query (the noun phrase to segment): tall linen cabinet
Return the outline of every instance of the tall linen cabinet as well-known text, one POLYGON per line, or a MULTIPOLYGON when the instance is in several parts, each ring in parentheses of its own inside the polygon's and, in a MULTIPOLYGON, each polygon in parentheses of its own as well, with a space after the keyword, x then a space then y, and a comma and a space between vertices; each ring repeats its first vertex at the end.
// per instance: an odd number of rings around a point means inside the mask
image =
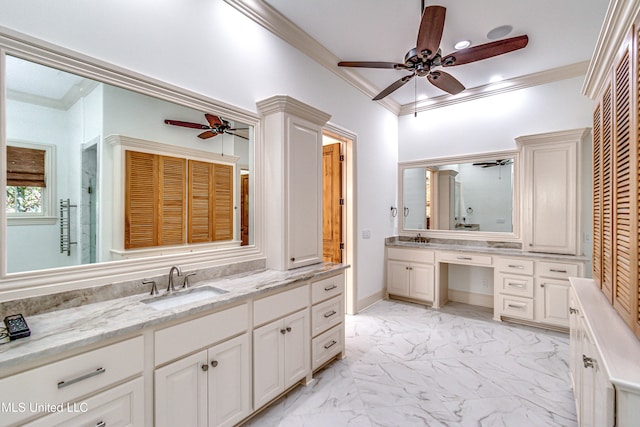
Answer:
POLYGON ((322 250, 322 128, 330 118, 330 115, 287 96, 279 95, 258 102, 257 106, 262 118, 262 133, 264 145, 266 200, 266 243, 267 267, 278 270, 286 270, 313 264, 323 261, 322 250))

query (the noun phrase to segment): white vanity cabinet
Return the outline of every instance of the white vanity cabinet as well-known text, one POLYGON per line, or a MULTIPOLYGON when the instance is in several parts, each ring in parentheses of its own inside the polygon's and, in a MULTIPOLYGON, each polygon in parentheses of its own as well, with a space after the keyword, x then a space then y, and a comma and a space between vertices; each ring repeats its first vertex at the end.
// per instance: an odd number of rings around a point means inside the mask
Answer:
POLYGON ((584 427, 616 426, 621 427, 637 426, 640 419, 640 342, 624 322, 601 292, 596 282, 590 279, 572 279, 570 298, 571 303, 570 368, 579 424, 584 427))
POLYGON ((433 303, 434 297, 435 275, 435 256, 434 251, 430 250, 422 249, 387 248, 387 295, 393 296, 425 302, 433 303))
POLYGON ((249 322, 248 304, 238 306, 169 327, 155 332, 155 361, 157 366, 179 357, 178 359, 156 369, 154 373, 155 419, 155 427, 180 425, 201 426, 233 426, 250 414, 251 379, 248 326, 249 322))
POLYGON ((496 257, 494 268, 494 319, 499 320, 503 317, 523 320, 545 325, 563 328, 569 328, 569 277, 581 277, 584 269, 584 262, 564 259, 560 261, 548 259, 543 260, 531 257, 496 257))
POLYGON ((345 339, 344 322, 344 295, 345 277, 344 273, 316 281, 311 283, 312 305, 311 309, 312 367, 314 371, 339 354, 344 354, 345 339))
POLYGON ((266 237, 267 267, 279 270, 285 270, 322 262, 322 128, 329 119, 329 115, 287 96, 275 96, 256 103, 263 118, 263 126, 266 184, 271 190, 272 196, 267 198, 266 237))
POLYGON ((308 284, 297 288, 254 301, 253 359, 253 383, 254 409, 258 409, 310 374, 310 337, 309 308, 310 292, 308 284))
POLYGON ((143 371, 144 363, 143 338, 140 336, 96 349, 4 378, 0 380, 0 400, 3 406, 0 426, 24 425, 24 421, 35 416, 53 412, 43 405, 63 408, 61 414, 54 417, 47 416, 35 421, 33 425, 55 425, 55 423, 67 424, 67 420, 72 419, 83 409, 93 409, 81 406, 87 397, 93 395, 100 404, 114 401, 108 411, 89 414, 82 420, 91 420, 104 416, 103 421, 107 419, 120 419, 133 425, 144 425, 144 413, 143 398, 138 387, 133 386, 129 389, 111 387, 123 381, 140 377, 143 371))
POLYGON ((518 137, 516 141, 523 154, 523 179, 524 245, 527 251, 577 255, 581 255, 581 224, 579 210, 581 194, 582 170, 580 164, 582 146, 589 137, 590 129, 585 128, 573 130, 518 137))

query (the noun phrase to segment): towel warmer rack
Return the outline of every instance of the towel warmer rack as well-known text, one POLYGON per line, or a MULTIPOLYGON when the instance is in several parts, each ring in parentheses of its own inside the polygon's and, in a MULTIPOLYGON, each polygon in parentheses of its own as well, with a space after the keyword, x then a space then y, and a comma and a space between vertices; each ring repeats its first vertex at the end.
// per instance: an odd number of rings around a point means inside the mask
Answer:
POLYGON ((70 199, 60 199, 60 252, 62 253, 66 252, 69 257, 71 254, 71 245, 77 244, 77 241, 71 241, 71 208, 77 208, 77 205, 73 205, 70 203, 70 199))

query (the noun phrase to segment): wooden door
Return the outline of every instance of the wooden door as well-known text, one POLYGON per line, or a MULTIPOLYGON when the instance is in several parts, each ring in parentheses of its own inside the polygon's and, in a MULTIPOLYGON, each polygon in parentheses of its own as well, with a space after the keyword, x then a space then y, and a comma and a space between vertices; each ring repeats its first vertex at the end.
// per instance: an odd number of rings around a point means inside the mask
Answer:
POLYGON ((329 262, 342 262, 342 252, 341 248, 342 238, 342 166, 340 156, 340 144, 337 143, 323 146, 323 260, 329 262))
POLYGON ((249 174, 242 174, 241 177, 241 245, 249 245, 249 174))

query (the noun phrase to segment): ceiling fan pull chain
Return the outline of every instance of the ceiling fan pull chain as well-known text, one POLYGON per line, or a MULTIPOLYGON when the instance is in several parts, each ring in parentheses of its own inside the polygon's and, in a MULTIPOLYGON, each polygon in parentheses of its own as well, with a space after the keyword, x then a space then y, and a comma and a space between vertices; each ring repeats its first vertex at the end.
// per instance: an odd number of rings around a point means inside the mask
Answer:
POLYGON ((417 79, 414 79, 414 118, 417 118, 417 79))

